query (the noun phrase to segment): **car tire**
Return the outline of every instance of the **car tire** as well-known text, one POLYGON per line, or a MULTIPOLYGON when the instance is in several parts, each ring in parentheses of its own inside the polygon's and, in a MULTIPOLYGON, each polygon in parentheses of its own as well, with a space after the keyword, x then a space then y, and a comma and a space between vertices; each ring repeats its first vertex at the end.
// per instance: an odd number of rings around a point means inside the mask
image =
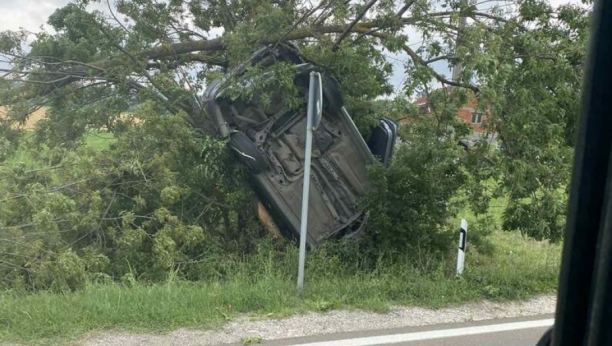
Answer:
POLYGON ((268 168, 268 161, 266 158, 247 135, 242 132, 235 132, 230 135, 229 144, 230 146, 239 158, 247 167, 251 173, 257 174, 262 172, 268 168))
POLYGON ((343 105, 343 100, 342 95, 339 90, 338 84, 335 79, 330 76, 326 74, 322 74, 323 80, 323 92, 324 98, 323 107, 327 109, 330 113, 335 114, 339 112, 343 105))

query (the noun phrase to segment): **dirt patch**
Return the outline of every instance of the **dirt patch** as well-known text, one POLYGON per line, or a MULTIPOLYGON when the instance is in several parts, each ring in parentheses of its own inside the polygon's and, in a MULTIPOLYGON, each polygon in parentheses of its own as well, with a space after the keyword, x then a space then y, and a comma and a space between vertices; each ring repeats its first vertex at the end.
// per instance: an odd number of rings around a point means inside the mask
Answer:
MULTIPOLYGON (((23 126, 23 128, 30 130, 35 128, 36 125, 40 120, 45 118, 47 109, 46 107, 43 107, 34 112, 29 116, 27 121, 26 122, 23 126)), ((0 118, 6 116, 7 111, 5 107, 0 107, 0 118)))

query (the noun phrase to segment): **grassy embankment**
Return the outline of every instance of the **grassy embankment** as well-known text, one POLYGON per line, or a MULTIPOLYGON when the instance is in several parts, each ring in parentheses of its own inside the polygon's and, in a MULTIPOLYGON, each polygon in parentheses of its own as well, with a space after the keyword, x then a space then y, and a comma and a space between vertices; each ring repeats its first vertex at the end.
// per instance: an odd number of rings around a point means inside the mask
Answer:
MULTIPOLYGON (((503 300, 524 299, 545 293, 552 293, 556 288, 561 246, 528 240, 516 234, 497 232, 491 236, 495 245, 494 254, 486 256, 467 251, 466 270, 462 278, 453 277, 453 262, 440 265, 437 270, 422 270, 428 264, 411 261, 389 263, 384 259, 380 260, 375 270, 366 273, 352 268, 352 264, 343 263, 323 250, 311 254, 308 261, 305 296, 299 297, 296 291, 297 252, 294 248, 281 255, 265 242, 255 256, 226 264, 224 279, 206 282, 184 282, 171 277, 163 284, 126 283, 122 284, 92 284, 80 291, 62 294, 44 292, 26 295, 9 292, 0 293, 0 343, 47 344, 67 343, 90 332, 109 329, 132 331, 167 331, 178 327, 207 328, 215 327, 241 313, 249 313, 255 316, 279 317, 306 311, 324 311, 341 308, 353 308, 384 312, 394 305, 414 305, 430 307, 439 307, 484 299, 503 300)), ((88 143, 95 146, 106 146, 109 140, 98 134, 89 138, 88 143)), ((491 209, 498 215, 502 201, 497 201, 498 206, 491 209)))

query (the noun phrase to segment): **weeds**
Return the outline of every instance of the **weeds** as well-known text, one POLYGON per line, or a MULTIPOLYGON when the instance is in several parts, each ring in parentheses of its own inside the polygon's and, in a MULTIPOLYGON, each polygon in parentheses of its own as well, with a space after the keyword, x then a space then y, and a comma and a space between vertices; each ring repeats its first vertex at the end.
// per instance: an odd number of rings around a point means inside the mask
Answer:
POLYGON ((56 294, 45 292, 29 295, 9 291, 0 295, 0 342, 7 341, 36 344, 65 342, 95 330, 117 329, 131 331, 168 331, 179 327, 198 328, 214 328, 242 313, 275 318, 308 311, 324 312, 342 308, 387 312, 394 305, 413 305, 437 308, 486 298, 494 300, 526 299, 539 294, 550 293, 556 289, 560 254, 560 246, 526 240, 517 234, 497 233, 492 235, 496 250, 492 256, 484 255, 468 250, 464 277, 455 278, 452 260, 427 270, 410 258, 396 259, 380 256, 371 264, 365 256, 349 246, 331 244, 308 254, 304 298, 298 296, 296 286, 297 250, 291 246, 284 252, 276 251, 272 241, 263 241, 253 255, 239 259, 233 258, 222 261, 214 270, 224 274, 196 282, 186 282, 173 273, 165 283, 147 284, 142 282, 89 284, 83 289, 72 293, 56 294))
POLYGON ((263 340, 261 337, 245 337, 243 338, 242 339, 242 344, 244 345, 261 344, 263 340))

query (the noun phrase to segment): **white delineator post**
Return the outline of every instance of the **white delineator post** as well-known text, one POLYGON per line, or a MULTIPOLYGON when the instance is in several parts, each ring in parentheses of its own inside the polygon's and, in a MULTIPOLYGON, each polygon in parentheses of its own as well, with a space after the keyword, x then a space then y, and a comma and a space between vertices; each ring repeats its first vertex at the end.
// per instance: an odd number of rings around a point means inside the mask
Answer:
POLYGON ((301 295, 303 292, 305 264, 306 248, 309 195, 310 176, 312 152, 312 145, 313 131, 318 125, 317 117, 320 120, 322 108, 321 82, 320 75, 315 72, 310 72, 310 78, 309 95, 307 113, 306 137, 305 150, 305 156, 303 180, 303 193, 301 214, 300 237, 299 259, 298 278, 298 290, 301 295))
POLYGON ((461 223, 461 227, 460 232, 458 252, 457 265, 457 275, 459 276, 463 273, 464 267, 465 256, 465 252, 467 236, 467 232, 468 224, 466 220, 462 218, 461 223))

